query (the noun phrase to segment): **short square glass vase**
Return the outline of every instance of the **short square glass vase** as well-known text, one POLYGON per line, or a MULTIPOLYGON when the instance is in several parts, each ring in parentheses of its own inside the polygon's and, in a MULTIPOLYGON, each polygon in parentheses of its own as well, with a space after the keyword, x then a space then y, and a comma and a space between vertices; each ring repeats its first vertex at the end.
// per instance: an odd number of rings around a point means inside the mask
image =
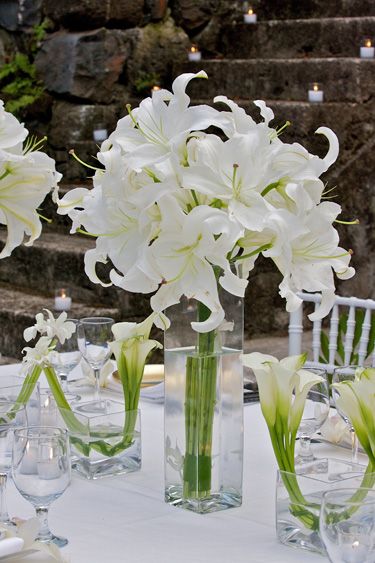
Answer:
POLYGON ((68 427, 72 452, 72 469, 82 476, 88 479, 97 479, 102 477, 118 475, 136 471, 141 468, 141 419, 139 410, 126 411, 123 403, 107 399, 83 403, 74 407, 73 412, 60 411, 68 427))
POLYGON ((375 482, 375 473, 365 473, 366 466, 346 461, 334 459, 318 459, 313 462, 300 467, 297 474, 278 470, 277 474, 276 497, 276 527, 278 540, 282 543, 289 546, 319 553, 325 555, 325 549, 319 533, 319 517, 322 498, 324 492, 341 488, 372 488, 375 482))

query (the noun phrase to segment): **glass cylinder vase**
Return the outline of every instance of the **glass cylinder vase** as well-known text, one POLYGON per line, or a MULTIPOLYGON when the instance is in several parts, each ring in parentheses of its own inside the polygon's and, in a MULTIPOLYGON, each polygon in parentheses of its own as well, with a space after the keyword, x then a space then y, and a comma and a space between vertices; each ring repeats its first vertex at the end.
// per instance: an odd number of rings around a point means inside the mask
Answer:
POLYGON ((225 319, 217 329, 204 333, 199 333, 193 330, 191 323, 205 321, 211 312, 202 304, 192 299, 183 298, 179 304, 168 309, 167 313, 171 321, 171 327, 165 334, 165 497, 167 503, 201 513, 207 513, 240 506, 242 501, 243 444, 243 370, 241 360, 243 345, 243 300, 222 291, 221 302, 225 311, 225 319))

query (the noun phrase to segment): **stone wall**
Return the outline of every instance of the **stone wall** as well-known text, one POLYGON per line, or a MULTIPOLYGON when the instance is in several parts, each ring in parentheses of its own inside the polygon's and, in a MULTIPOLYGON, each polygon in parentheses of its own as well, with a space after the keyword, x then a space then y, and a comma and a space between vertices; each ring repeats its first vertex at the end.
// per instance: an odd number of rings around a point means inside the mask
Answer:
MULTIPOLYGON (((86 178, 87 170, 67 155, 73 147, 83 160, 94 163, 93 156, 97 150, 92 131, 99 126, 113 130, 127 103, 136 104, 148 94, 155 81, 168 89, 177 73, 205 69, 210 76, 210 81, 197 81, 189 87, 193 102, 212 103, 212 97, 218 93, 234 98, 249 111, 254 111, 249 99, 265 98, 275 112, 278 126, 289 119, 293 125, 285 132, 285 140, 301 142, 311 151, 321 155, 327 150, 323 140, 313 133, 320 124, 331 127, 338 133, 341 149, 339 161, 325 179, 330 187, 337 186, 338 200, 343 203, 343 219, 360 218, 360 225, 341 229, 344 246, 354 249, 353 263, 359 271, 355 279, 339 286, 340 293, 375 298, 373 282, 375 243, 374 229, 375 201, 374 193, 375 177, 374 150, 375 146, 374 61, 362 61, 358 58, 359 42, 365 34, 375 39, 375 2, 371 0, 279 0, 253 3, 260 19, 256 27, 242 24, 243 1, 224 0, 1 0, 0 5, 0 65, 15 53, 26 49, 33 26, 48 18, 48 33, 38 49, 35 66, 46 88, 43 98, 29 109, 25 122, 33 133, 48 135, 48 151, 56 160, 66 182, 73 184, 86 178), (312 105, 306 102, 307 83, 317 79, 324 82, 325 104, 312 105), (187 63, 187 50, 192 42, 198 44, 204 56, 200 64, 187 63)), ((116 307, 118 319, 143 314, 145 300, 136 299, 116 290, 104 291, 88 281, 83 272, 83 253, 87 243, 77 236, 71 244, 66 223, 56 220, 53 226, 45 225, 42 237, 32 249, 21 248, 0 265, 0 283, 9 288, 16 278, 19 291, 39 294, 42 302, 45 294, 51 295, 56 278, 64 275, 64 264, 71 264, 65 280, 74 288, 77 301, 99 307, 116 307), (39 281, 29 274, 36 262, 45 264, 48 282, 41 291, 39 281)), ((250 333, 285 331, 287 320, 284 304, 276 292, 281 277, 272 266, 264 261, 251 276, 247 299, 246 330, 250 333)), ((7 319, 14 313, 9 309, 7 319)))

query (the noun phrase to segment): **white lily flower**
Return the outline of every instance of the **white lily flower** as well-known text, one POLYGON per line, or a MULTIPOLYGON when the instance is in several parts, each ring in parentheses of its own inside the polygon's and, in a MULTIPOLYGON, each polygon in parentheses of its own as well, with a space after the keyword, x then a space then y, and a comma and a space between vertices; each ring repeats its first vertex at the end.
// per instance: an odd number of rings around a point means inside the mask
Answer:
POLYGON ((24 347, 22 351, 24 355, 23 360, 23 370, 27 371, 31 368, 37 365, 43 365, 47 362, 48 363, 49 354, 51 350, 52 339, 47 336, 41 336, 33 348, 31 347, 24 347))
POLYGON ((45 309, 44 310, 47 314, 47 318, 45 318, 43 313, 39 313, 35 316, 36 322, 33 326, 26 328, 23 335, 26 342, 28 342, 36 337, 37 334, 44 335, 50 339, 57 338, 61 344, 64 344, 65 340, 70 338, 76 330, 76 326, 74 322, 70 321, 67 321, 67 314, 64 310, 56 320, 51 310, 45 309))
POLYGON ((0 259, 9 256, 13 250, 23 242, 25 235, 29 237, 25 245, 31 245, 41 232, 41 224, 37 210, 51 189, 57 189, 57 183, 62 176, 55 171, 55 162, 44 153, 26 146, 24 153, 21 145, 28 133, 22 124, 13 116, 4 110, 3 104, 0 100, 0 223, 7 226, 7 238, 6 243, 0 254, 0 259))

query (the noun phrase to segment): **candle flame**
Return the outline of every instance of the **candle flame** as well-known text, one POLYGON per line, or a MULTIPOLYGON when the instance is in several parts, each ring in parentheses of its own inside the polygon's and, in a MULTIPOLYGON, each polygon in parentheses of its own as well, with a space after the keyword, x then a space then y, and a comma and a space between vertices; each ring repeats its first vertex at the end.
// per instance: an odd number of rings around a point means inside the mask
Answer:
POLYGON ((314 83, 313 86, 313 90, 315 91, 319 91, 319 87, 317 83, 314 83))
POLYGON ((247 13, 249 14, 247 15, 253 15, 254 13, 254 12, 252 8, 249 8, 247 13))
POLYGON ((161 89, 161 87, 157 85, 154 85, 152 88, 153 93, 154 92, 162 90, 161 89))
POLYGON ((61 296, 62 298, 66 298, 66 293, 64 289, 62 290, 61 291, 61 296))
POLYGON ((198 48, 197 45, 192 45, 190 50, 192 54, 193 53, 197 53, 198 52, 198 48))
POLYGON ((49 460, 53 460, 54 455, 53 453, 53 449, 51 446, 49 449, 49 460))
POLYGON ((366 39, 365 41, 365 45, 366 47, 370 47, 372 46, 372 42, 371 39, 366 39))

